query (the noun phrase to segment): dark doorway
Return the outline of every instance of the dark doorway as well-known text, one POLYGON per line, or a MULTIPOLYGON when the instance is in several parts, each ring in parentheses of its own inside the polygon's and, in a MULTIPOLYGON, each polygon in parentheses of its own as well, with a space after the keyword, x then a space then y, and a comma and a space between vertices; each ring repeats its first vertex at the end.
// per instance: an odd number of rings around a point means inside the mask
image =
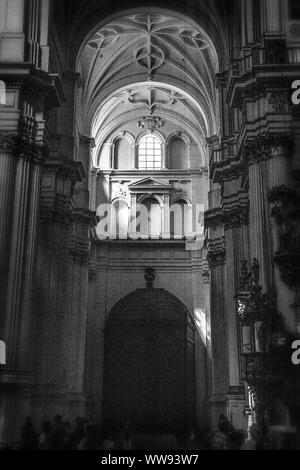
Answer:
POLYGON ((140 289, 121 300, 113 309, 108 319, 105 335, 104 402, 102 407, 105 430, 116 431, 129 419, 135 431, 142 433, 183 433, 193 425, 195 392, 194 335, 194 327, 186 307, 175 297, 163 289, 140 289))

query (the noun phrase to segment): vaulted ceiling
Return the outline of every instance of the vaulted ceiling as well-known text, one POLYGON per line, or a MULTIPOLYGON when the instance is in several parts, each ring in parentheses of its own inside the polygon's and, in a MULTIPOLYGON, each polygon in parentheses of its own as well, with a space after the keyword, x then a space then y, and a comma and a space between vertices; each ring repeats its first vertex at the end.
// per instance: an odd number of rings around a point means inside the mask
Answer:
POLYGON ((137 122, 142 116, 153 115, 158 116, 164 124, 168 123, 186 132, 200 145, 204 145, 206 137, 218 133, 218 100, 215 82, 215 75, 218 70, 218 57, 211 39, 200 26, 186 16, 167 13, 152 8, 112 19, 89 35, 81 50, 77 64, 77 69, 81 77, 77 95, 77 126, 80 132, 89 133, 95 137, 98 145, 119 127, 131 122, 137 122))

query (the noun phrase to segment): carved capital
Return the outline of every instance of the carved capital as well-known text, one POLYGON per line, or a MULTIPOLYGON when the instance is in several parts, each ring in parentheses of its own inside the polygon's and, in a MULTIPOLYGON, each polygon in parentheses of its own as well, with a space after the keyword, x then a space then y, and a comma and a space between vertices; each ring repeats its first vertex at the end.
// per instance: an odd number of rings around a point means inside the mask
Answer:
POLYGON ((213 244, 209 247, 207 258, 210 268, 214 268, 221 265, 225 264, 226 258, 226 251, 224 243, 224 240, 218 242, 213 244))
POLYGON ((248 207, 236 207, 228 211, 224 212, 223 220, 224 224, 224 230, 228 230, 241 227, 243 225, 248 225, 249 223, 249 211, 248 207))
POLYGON ((294 135, 292 134, 279 133, 275 134, 268 133, 259 136, 254 140, 248 143, 245 147, 245 157, 249 164, 251 164, 280 155, 289 157, 291 153, 294 143, 294 135))
POLYGON ((203 269, 201 275, 204 283, 210 283, 210 271, 208 267, 205 269, 203 269))
MULTIPOLYGON (((74 213, 72 200, 75 184, 84 178, 84 171, 81 162, 68 161, 48 158, 44 163, 42 167, 41 207, 41 220, 68 226, 74 221, 74 213)), ((85 219, 90 217, 90 213, 86 214, 83 210, 76 214, 77 217, 81 216, 85 219)))
POLYGON ((8 133, 0 133, 0 151, 4 152, 8 152, 13 154, 17 157, 24 158, 32 160, 37 163, 42 163, 48 154, 48 148, 43 144, 39 144, 35 142, 30 138, 24 134, 8 133))
POLYGON ((223 224, 223 213, 222 209, 218 208, 217 208, 205 212, 205 227, 211 229, 215 231, 218 226, 223 224))
POLYGON ((15 150, 15 140, 16 134, 6 132, 4 133, 0 133, 0 151, 3 152, 13 153, 15 150))

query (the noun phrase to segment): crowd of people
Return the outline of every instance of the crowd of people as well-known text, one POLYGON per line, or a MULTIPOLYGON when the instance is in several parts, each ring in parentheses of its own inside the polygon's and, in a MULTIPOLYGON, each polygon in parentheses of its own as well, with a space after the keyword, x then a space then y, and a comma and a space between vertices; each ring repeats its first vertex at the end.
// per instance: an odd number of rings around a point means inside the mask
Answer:
MULTIPOLYGON (((61 415, 57 415, 53 423, 45 421, 40 432, 37 431, 31 418, 27 418, 21 430, 21 442, 18 448, 22 450, 99 450, 106 450, 110 451, 119 450, 152 449, 156 447, 148 447, 147 442, 139 443, 139 435, 134 433, 129 420, 115 433, 102 434, 96 426, 79 417, 76 419, 73 428, 69 421, 64 421, 61 415)), ((176 436, 170 434, 164 442, 165 450, 272 450, 280 450, 281 446, 278 441, 277 436, 267 431, 262 432, 256 424, 252 425, 248 434, 242 431, 237 431, 224 415, 220 414, 216 431, 200 435, 192 428, 186 435, 176 436)))
POLYGON ((21 432, 21 441, 20 450, 104 450, 131 449, 131 437, 129 425, 127 422, 116 436, 105 436, 101 435, 97 427, 93 424, 88 422, 81 417, 76 418, 73 429, 69 421, 64 421, 60 415, 56 415, 53 423, 46 421, 42 424, 41 434, 37 432, 30 417, 27 418, 21 432))

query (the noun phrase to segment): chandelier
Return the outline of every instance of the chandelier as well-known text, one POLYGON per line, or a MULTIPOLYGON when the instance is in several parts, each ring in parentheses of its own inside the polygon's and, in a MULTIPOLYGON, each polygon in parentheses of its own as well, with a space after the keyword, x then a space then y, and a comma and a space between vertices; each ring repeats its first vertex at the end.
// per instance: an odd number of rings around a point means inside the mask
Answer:
POLYGON ((149 115, 149 116, 144 117, 140 120, 138 122, 138 127, 140 127, 151 132, 152 132, 156 129, 158 129, 162 127, 163 125, 163 123, 160 117, 156 116, 149 115))

